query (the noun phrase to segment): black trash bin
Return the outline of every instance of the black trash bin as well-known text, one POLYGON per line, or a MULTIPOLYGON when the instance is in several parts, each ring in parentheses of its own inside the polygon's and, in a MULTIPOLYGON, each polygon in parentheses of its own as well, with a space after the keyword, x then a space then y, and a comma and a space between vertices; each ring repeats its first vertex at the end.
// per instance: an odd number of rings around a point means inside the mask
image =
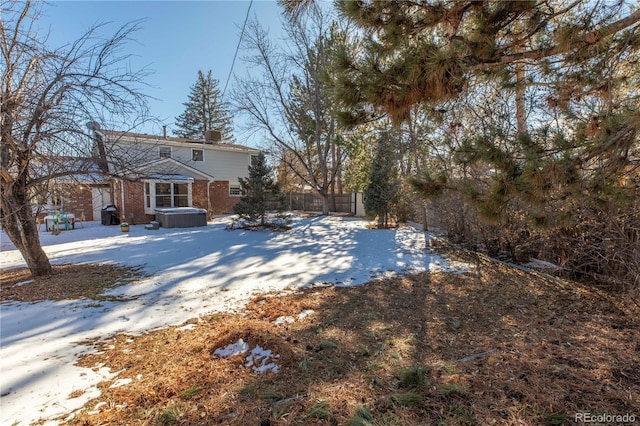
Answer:
POLYGON ((107 204, 102 207, 101 213, 101 221, 102 225, 118 225, 120 221, 119 220, 117 208, 114 204, 107 204))

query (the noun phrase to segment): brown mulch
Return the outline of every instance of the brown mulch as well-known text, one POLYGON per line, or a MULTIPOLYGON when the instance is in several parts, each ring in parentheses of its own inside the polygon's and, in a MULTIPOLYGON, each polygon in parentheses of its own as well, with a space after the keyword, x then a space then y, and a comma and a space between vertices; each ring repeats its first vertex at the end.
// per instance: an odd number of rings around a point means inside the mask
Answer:
POLYGON ((627 302, 624 295, 602 291, 582 283, 554 280, 484 259, 477 259, 475 270, 464 273, 428 273, 383 280, 352 288, 329 287, 310 289, 285 296, 264 297, 253 300, 243 314, 221 314, 189 321, 193 329, 166 328, 137 336, 120 335, 94 344, 100 352, 82 357, 78 364, 89 368, 110 367, 119 376, 100 385, 103 395, 89 402, 68 424, 77 425, 167 424, 186 425, 367 425, 549 425, 574 424, 575 413, 622 415, 629 413, 640 419, 640 316, 638 306, 627 302), (241 339, 253 346, 259 345, 279 355, 280 373, 259 374, 244 366, 244 354, 223 358, 213 355, 214 350, 241 339), (285 315, 296 320, 286 325, 276 325, 273 321, 285 315), (117 379, 133 379, 129 384, 111 388, 117 379), (315 314, 298 320, 299 313, 310 308, 315 314))
POLYGON ((0 302, 16 301, 25 302, 33 302, 45 300, 71 300, 80 299, 109 300, 120 300, 110 296, 104 296, 104 292, 112 288, 134 282, 144 276, 140 267, 133 267, 104 264, 64 264, 53 266, 53 275, 46 277, 32 278, 30 271, 26 268, 9 269, 0 271, 0 302))

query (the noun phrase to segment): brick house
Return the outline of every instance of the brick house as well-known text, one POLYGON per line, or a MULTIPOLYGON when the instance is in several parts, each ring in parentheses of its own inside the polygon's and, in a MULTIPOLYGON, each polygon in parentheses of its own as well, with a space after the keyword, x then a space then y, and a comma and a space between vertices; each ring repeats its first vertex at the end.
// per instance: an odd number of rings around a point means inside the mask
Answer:
POLYGON ((32 203, 32 208, 39 220, 50 213, 63 211, 75 214, 78 219, 90 221, 95 220, 100 220, 100 210, 103 201, 109 202, 109 198, 95 197, 103 192, 109 194, 110 183, 98 166, 94 158, 88 157, 48 156, 41 156, 34 159, 31 164, 34 175, 40 175, 40 183, 31 187, 32 203), (94 210, 94 205, 98 205, 96 217, 94 210))
POLYGON ((179 207, 193 207, 206 209, 209 216, 229 212, 242 196, 238 178, 247 176, 252 157, 259 154, 260 150, 240 145, 220 142, 219 132, 208 132, 206 139, 199 140, 104 130, 95 130, 95 151, 98 165, 106 169, 110 175, 120 177, 86 186, 65 202, 65 211, 74 212, 73 205, 82 204, 85 211, 91 196, 91 215, 85 214, 86 220, 100 220, 100 209, 106 204, 115 204, 121 220, 134 224, 147 223, 154 219, 156 208, 179 207))

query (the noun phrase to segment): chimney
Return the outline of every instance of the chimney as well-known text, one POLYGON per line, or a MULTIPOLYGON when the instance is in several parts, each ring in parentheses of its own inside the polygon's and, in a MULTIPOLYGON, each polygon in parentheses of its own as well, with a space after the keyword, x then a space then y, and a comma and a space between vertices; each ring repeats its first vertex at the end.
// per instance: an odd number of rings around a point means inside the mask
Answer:
POLYGON ((166 139, 167 139, 167 125, 163 125, 163 138, 166 139))
POLYGON ((221 133, 220 131, 212 130, 209 130, 205 131, 205 142, 210 144, 215 143, 220 143, 221 141, 221 133))
POLYGON ((96 149, 97 147, 98 155, 96 162, 101 170, 101 171, 107 174, 109 173, 109 169, 107 155, 104 140, 101 133, 99 132, 100 128, 99 123, 93 121, 86 124, 87 128, 93 133, 94 149, 96 149))

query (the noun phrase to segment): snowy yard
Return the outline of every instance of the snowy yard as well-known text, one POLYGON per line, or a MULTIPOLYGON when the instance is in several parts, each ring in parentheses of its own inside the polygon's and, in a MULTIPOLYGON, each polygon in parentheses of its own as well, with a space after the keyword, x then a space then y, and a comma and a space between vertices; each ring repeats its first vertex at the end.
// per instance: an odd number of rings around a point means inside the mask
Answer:
MULTIPOLYGON (((134 297, 128 302, 97 302, 93 300, 46 301, 37 303, 4 303, 0 305, 1 339, 1 402, 2 424, 28 424, 39 419, 50 419, 73 411, 98 394, 96 384, 118 372, 91 370, 74 366, 77 356, 89 349, 80 342, 121 332, 135 334, 183 322, 212 312, 240 310, 252 296, 272 291, 278 292, 316 285, 358 285, 379 277, 429 270, 444 270, 451 266, 426 248, 425 234, 415 228, 407 226, 392 230, 367 230, 365 220, 335 217, 294 218, 291 231, 280 233, 224 230, 231 219, 225 216, 199 228, 147 230, 141 225, 133 226, 129 233, 122 233, 119 227, 102 226, 96 222, 85 223, 83 228, 63 232, 56 236, 44 232, 40 234, 43 246, 53 263, 114 263, 126 265, 142 265, 150 276, 137 283, 116 288, 110 294, 134 297), (68 398, 74 392, 85 391, 80 397, 68 398)), ((24 266, 24 260, 2 233, 2 257, 0 264, 2 269, 24 266)))

